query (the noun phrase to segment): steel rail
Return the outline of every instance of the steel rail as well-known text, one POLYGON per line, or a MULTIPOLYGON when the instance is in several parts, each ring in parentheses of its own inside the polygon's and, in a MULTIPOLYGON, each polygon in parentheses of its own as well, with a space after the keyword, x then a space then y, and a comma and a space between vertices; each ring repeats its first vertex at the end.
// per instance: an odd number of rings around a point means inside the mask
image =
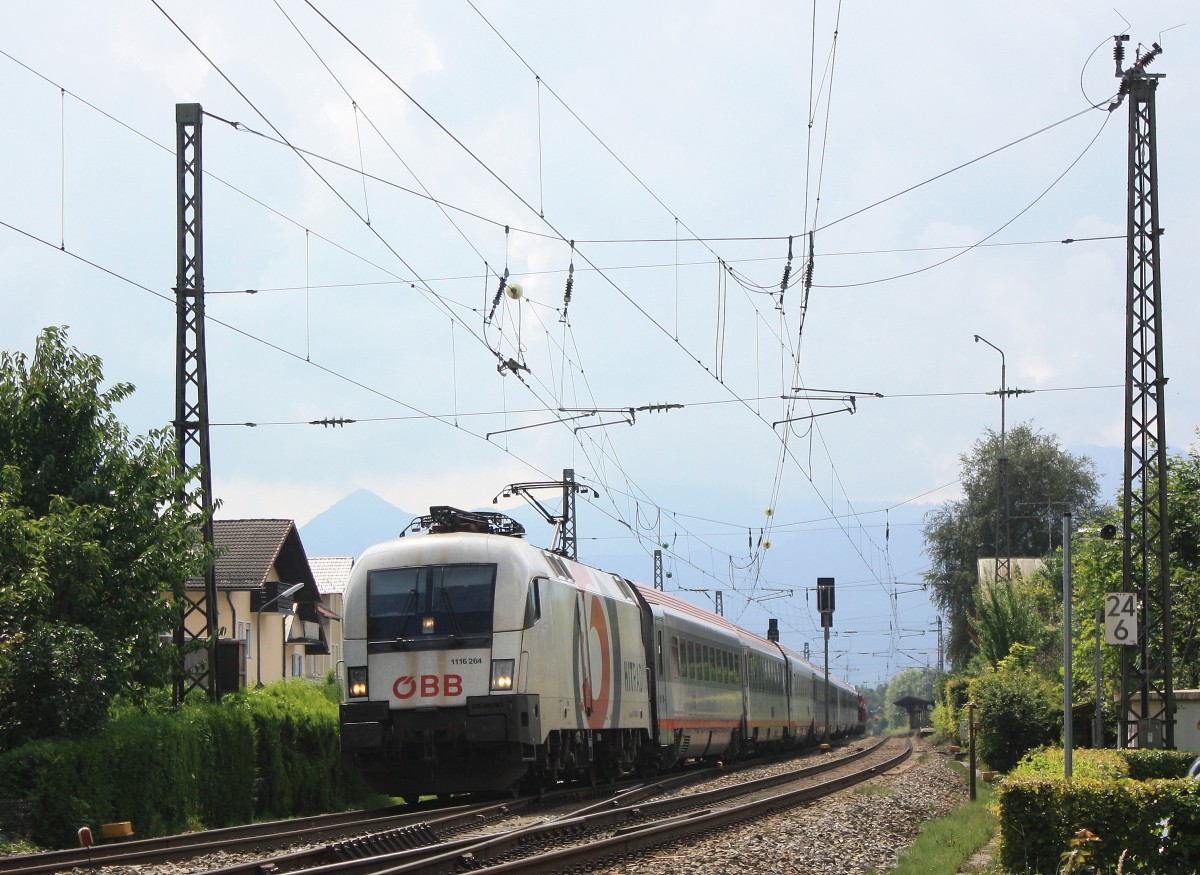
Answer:
MULTIPOLYGON (((640 788, 634 788, 610 799, 586 806, 561 817, 487 837, 457 839, 424 847, 409 848, 368 858, 330 862, 303 869, 306 875, 348 875, 457 872, 517 853, 521 845, 559 842, 597 830, 622 830, 637 836, 649 827, 644 821, 654 818, 687 821, 689 816, 679 817, 679 811, 696 811, 732 798, 763 791, 772 787, 847 766, 878 750, 884 741, 857 749, 853 754, 788 772, 736 785, 654 802, 640 803, 643 798, 687 786, 689 776, 678 776, 640 788)), ((267 864, 273 872, 293 871, 302 861, 293 855, 246 863, 217 870, 223 875, 259 871, 267 864)), ((817 786, 828 792, 869 777, 883 768, 890 768, 908 755, 909 749, 893 762, 866 768, 848 778, 837 779, 817 786)), ((600 840, 595 846, 605 846, 608 840, 600 840)), ((308 858, 315 861, 319 856, 313 852, 308 858)), ((712 778, 711 771, 701 777, 712 778)))

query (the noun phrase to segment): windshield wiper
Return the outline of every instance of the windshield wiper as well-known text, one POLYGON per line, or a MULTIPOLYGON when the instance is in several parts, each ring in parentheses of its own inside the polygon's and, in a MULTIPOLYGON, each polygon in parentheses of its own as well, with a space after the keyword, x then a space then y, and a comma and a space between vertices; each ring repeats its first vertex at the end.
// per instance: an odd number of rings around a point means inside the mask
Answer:
POLYGON ((449 638, 456 643, 461 643, 459 640, 463 633, 452 604, 450 596, 445 585, 439 583, 438 586, 440 596, 453 625, 454 632, 449 638))

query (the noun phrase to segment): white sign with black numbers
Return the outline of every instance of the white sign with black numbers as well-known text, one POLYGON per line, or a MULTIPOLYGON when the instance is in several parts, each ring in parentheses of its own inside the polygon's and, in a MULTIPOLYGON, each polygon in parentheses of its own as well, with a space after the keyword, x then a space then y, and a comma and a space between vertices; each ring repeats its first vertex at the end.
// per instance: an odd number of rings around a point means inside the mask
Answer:
POLYGON ((1136 645, 1138 637, 1137 614, 1137 596, 1133 593, 1107 593, 1105 599, 1105 642, 1110 645, 1136 645))

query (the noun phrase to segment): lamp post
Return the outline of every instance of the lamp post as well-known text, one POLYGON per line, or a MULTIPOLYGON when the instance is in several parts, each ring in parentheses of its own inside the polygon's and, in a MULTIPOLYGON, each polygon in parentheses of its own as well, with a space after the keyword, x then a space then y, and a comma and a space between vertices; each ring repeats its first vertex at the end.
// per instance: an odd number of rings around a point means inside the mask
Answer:
POLYGON ((999 394, 1001 402, 1001 419, 997 506, 995 534, 995 581, 1009 578, 1007 499, 1007 459, 1005 441, 1005 402, 1008 392, 1006 382, 1006 360, 1004 351, 980 335, 974 334, 974 341, 984 343, 999 353, 1001 357, 1001 387, 998 393, 987 394, 999 394), (1004 532, 1003 552, 1001 549, 1001 528, 1003 524, 1004 532), (1003 574, 1001 570, 1002 554, 1003 553, 1003 574))
POLYGON ((1072 670, 1073 666, 1072 615, 1071 515, 1069 511, 1063 513, 1063 615, 1064 709, 1064 778, 1069 780, 1073 773, 1073 743, 1072 670))
POLYGON ((261 614, 264 609, 280 599, 291 595, 303 587, 305 583, 301 582, 289 586, 261 605, 255 612, 256 617, 255 630, 257 638, 256 643, 257 679, 256 688, 260 688, 264 685, 261 680, 261 641, 262 635, 261 614))

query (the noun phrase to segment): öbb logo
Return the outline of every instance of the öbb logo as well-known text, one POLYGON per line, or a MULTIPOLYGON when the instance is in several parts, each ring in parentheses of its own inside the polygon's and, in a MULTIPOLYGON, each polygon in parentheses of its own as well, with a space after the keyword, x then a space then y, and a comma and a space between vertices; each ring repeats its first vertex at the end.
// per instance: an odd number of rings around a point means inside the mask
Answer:
POLYGON ((416 695, 422 698, 433 698, 443 695, 449 697, 461 696, 463 692, 461 676, 452 674, 442 675, 421 675, 418 679, 411 676, 400 676, 393 685, 393 693, 399 700, 406 700, 416 695))

